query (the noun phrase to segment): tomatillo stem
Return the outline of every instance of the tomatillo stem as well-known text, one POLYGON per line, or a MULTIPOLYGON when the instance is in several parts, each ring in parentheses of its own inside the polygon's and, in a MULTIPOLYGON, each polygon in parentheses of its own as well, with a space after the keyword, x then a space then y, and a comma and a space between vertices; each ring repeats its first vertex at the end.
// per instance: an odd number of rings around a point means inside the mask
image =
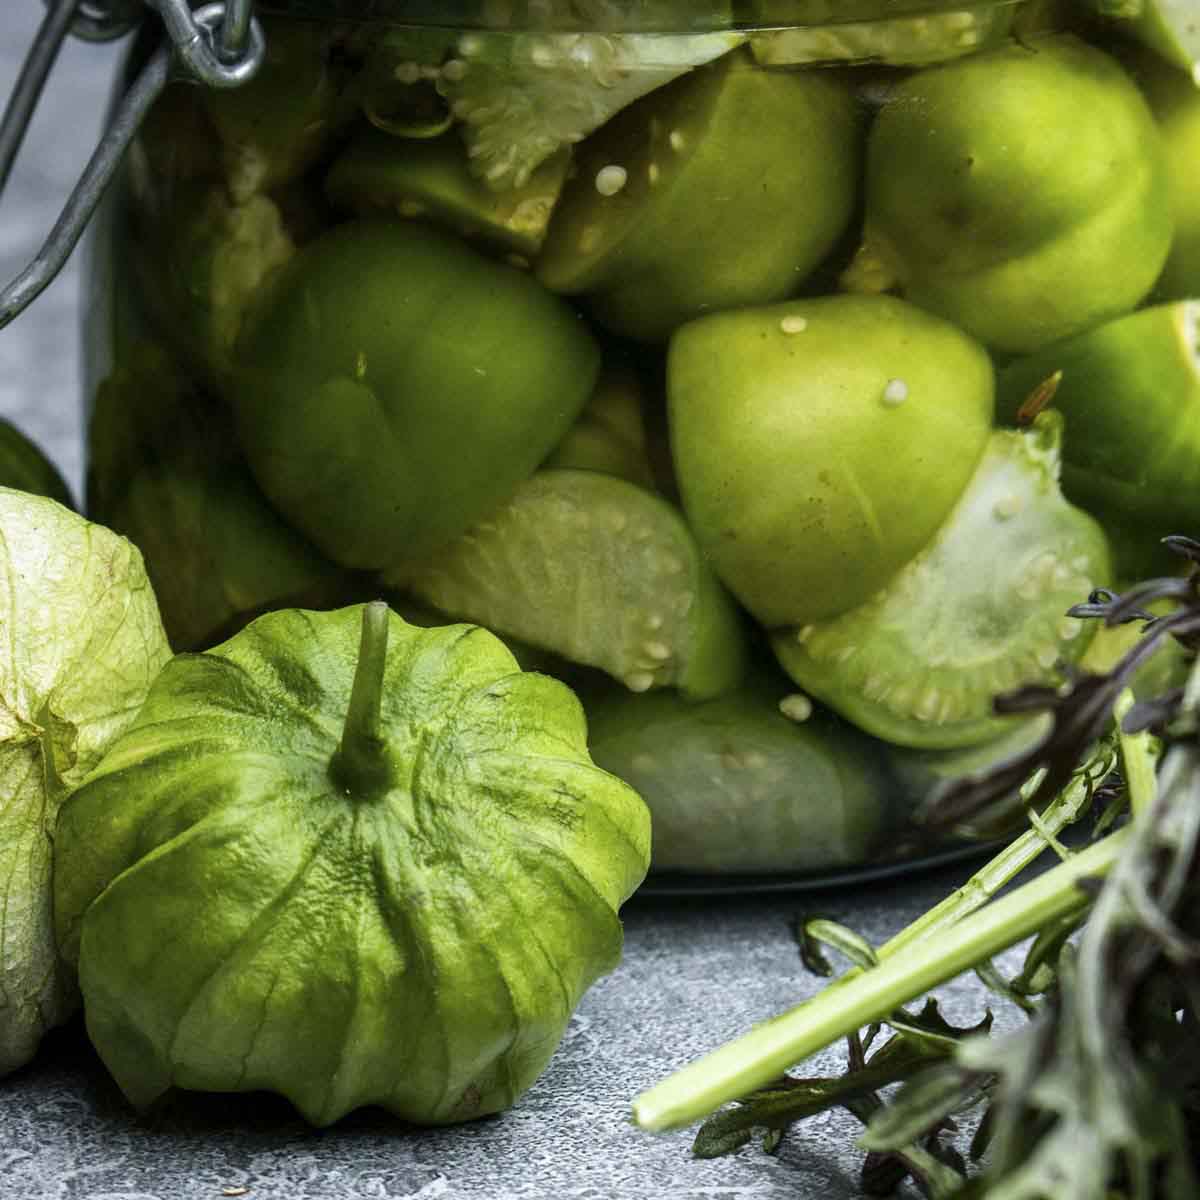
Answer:
POLYGON ((633 1113, 637 1125, 654 1132, 684 1126, 770 1082, 802 1060, 874 1020, 883 1019, 896 1008, 1027 937, 1051 921, 1086 907, 1091 899, 1076 886, 1080 880, 1105 874, 1112 867, 1129 833, 1122 828, 1029 883, 939 933, 936 939, 889 959, 724 1045, 669 1077, 634 1100, 633 1113))
POLYGON ((360 647, 342 736, 330 768, 335 781, 350 794, 357 796, 372 796, 387 788, 391 778, 391 767, 381 729, 381 707, 388 641, 389 606, 383 601, 373 601, 363 606, 360 647))

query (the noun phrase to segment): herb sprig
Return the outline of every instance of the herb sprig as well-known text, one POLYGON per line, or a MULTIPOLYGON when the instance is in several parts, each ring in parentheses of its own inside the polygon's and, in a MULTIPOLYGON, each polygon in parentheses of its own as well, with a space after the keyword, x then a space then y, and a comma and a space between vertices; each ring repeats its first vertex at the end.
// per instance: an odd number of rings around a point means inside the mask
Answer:
POLYGON ((686 1125, 733 1101, 702 1125, 693 1148, 700 1157, 733 1152, 762 1130, 764 1149, 775 1149, 792 1123, 842 1105, 864 1122, 862 1186, 867 1195, 885 1195, 907 1176, 934 1200, 1194 1200, 1200 1185, 1200 782, 1200 542, 1175 536, 1166 543, 1189 562, 1186 575, 1149 581, 1123 594, 1095 592, 1071 614, 1115 624, 1144 622, 1139 641, 1104 675, 1075 674, 1059 689, 1027 689, 997 701, 1000 712, 1048 710, 1051 729, 1032 750, 932 797, 923 816, 931 828, 959 827, 1006 816, 1016 794, 1031 816, 1031 826, 948 898, 878 949, 830 921, 807 920, 797 932, 806 965, 829 974, 821 947, 828 944, 850 958, 854 966, 810 1000, 683 1069, 634 1101, 635 1120, 650 1130, 686 1125), (974 970, 992 992, 1025 1010, 1029 1022, 1014 1033, 989 1037, 990 1013, 976 1028, 954 1028, 929 998, 915 1014, 904 1006, 964 970, 974 970), (998 900, 996 892, 1049 845, 1060 830, 1089 811, 1097 815, 1091 844, 998 900), (1128 686, 1139 669, 1171 639, 1193 659, 1186 684, 1135 702, 1128 686), (840 1038, 847 1039, 848 1070, 835 1078, 796 1078, 787 1070, 840 1038), (1033 936, 1019 975, 1005 980, 991 962, 993 955, 1033 936), (975 1124, 964 1156, 952 1139, 975 1124), (1163 600, 1173 611, 1156 618, 1147 607, 1163 600))

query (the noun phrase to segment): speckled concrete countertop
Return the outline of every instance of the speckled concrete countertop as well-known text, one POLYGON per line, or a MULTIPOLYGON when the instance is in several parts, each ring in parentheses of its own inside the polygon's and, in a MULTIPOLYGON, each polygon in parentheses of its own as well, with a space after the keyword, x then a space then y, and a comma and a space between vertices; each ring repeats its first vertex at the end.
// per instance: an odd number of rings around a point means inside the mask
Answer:
MULTIPOLYGON (((811 894, 636 899, 625 911, 627 950, 622 966, 587 994, 547 1072, 512 1113, 450 1130, 411 1130, 377 1113, 357 1114, 328 1131, 310 1131, 281 1102, 255 1097, 183 1097, 147 1120, 135 1118, 74 1025, 50 1037, 31 1067, 0 1081, 0 1197, 130 1200, 215 1200, 227 1189, 245 1188, 249 1200, 283 1200, 399 1197, 457 1200, 628 1200, 671 1196, 673 1200, 836 1200, 858 1196, 854 1119, 840 1112, 807 1123, 771 1158, 753 1146, 723 1161, 695 1161, 689 1154, 691 1132, 650 1137, 628 1121, 630 1098, 678 1066, 817 990, 817 981, 804 973, 789 932, 790 918, 817 906, 880 942, 959 883, 969 868, 958 866, 897 882, 880 882, 811 894)), ((9 279, 41 239, 96 136, 113 61, 112 49, 73 45, 65 51, 0 215, 0 274, 9 279)), ((56 458, 78 491, 82 470, 77 372, 77 269, 74 265, 25 317, 0 334, 0 413, 20 423, 56 458)), ((0 21, 0 92, 6 94, 43 6, 36 0, 5 0, 0 21)), ((968 980, 939 991, 952 1018, 976 1019, 987 1002, 982 987, 968 980)), ((845 1065, 840 1049, 812 1064, 817 1071, 837 1072, 845 1065)))

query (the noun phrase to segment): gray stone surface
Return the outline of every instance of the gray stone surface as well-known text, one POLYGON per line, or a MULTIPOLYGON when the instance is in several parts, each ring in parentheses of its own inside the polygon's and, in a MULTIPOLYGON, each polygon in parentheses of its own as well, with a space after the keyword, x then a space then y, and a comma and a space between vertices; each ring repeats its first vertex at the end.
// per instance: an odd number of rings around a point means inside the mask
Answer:
MULTIPOLYGON (((22 268, 44 239, 98 137, 114 61, 114 48, 86 45, 73 40, 65 46, 49 86, 45 103, 40 106, 0 209, 0 275, 6 283, 22 268)), ((78 254, 65 272, 48 288, 32 310, 0 335, 0 413, 27 429, 56 459, 77 495, 82 477, 82 451, 78 373, 78 254)), ((40 0, 4 0, 0 7, 0 95, 7 98, 22 56, 44 11, 40 0)))
MULTIPOLYGON (((76 1025, 52 1036, 32 1066, 0 1082, 0 1197, 124 1200, 206 1200, 231 1187, 248 1187, 251 1200, 420 1197, 424 1200, 618 1200, 670 1196, 678 1200, 837 1200, 857 1196, 853 1119, 839 1112, 813 1121, 789 1138, 775 1158, 752 1147, 727 1160, 695 1161, 689 1155, 690 1132, 650 1137, 628 1123, 630 1098, 688 1060, 814 992, 818 983, 803 972, 787 927, 794 913, 817 906, 880 942, 962 880, 962 866, 901 881, 872 883, 813 895, 715 895, 682 899, 641 897, 626 909, 627 952, 622 966, 588 993, 548 1071, 513 1113, 451 1130, 411 1130, 378 1114, 358 1114, 326 1132, 310 1131, 279 1102, 261 1097, 184 1097, 143 1120, 129 1111, 76 1025)), ((9 278, 43 235, 97 134, 113 57, 109 50, 72 44, 64 56, 3 206, 0 222, 0 273, 9 278)), ((0 334, 0 413, 14 419, 44 444, 78 490, 81 478, 77 276, 74 266, 18 323, 0 334)), ((42 7, 37 0, 4 0, 0 24, 0 91, 6 92, 42 7)), ((966 980, 940 990, 953 1016, 975 1019, 986 1004, 982 987, 966 980)), ((835 1049, 812 1065, 819 1071, 839 1071, 843 1053, 835 1049)))

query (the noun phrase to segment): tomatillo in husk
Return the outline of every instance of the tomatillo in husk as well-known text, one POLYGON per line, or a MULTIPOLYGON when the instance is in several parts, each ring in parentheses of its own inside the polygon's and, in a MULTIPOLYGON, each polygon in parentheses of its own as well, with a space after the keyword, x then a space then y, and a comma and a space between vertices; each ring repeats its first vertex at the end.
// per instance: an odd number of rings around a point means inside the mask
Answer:
POLYGON ((56 918, 62 952, 78 969, 89 1036, 129 1100, 142 1107, 169 1089, 281 1092, 315 1125, 327 1125, 360 1105, 377 1104, 409 1122, 447 1123, 503 1110, 531 1085, 553 1052, 584 989, 618 962, 623 938, 616 910, 645 876, 649 853, 649 816, 637 793, 588 758, 583 711, 568 687, 543 675, 522 672, 499 640, 476 625, 417 629, 377 602, 324 613, 285 609, 264 616, 211 652, 179 655, 162 670, 139 715, 64 808, 56 842, 56 918))
POLYGON ((64 1022, 78 1005, 74 979, 55 949, 52 881, 55 828, 61 804, 128 727, 170 652, 140 554, 128 541, 48 498, 0 486, 0 625, 5 649, 0 659, 0 1077, 30 1061, 46 1029, 64 1022))

